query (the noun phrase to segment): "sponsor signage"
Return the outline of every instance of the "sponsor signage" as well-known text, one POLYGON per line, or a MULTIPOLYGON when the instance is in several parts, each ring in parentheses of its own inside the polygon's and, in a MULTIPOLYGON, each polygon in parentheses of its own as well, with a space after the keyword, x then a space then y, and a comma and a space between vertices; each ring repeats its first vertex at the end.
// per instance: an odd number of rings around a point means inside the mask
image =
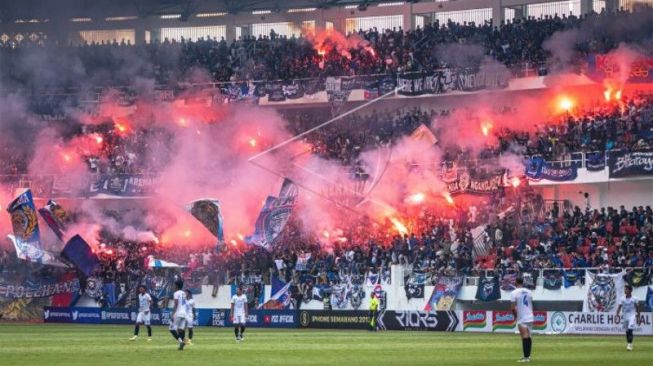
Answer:
MULTIPOLYGON (((246 325, 249 327, 285 328, 297 328, 297 312, 293 310, 249 310, 246 325)), ((229 315, 231 311, 225 311, 224 326, 231 327, 233 324, 229 315)), ((222 322, 218 318, 218 323, 222 322)), ((217 322, 214 317, 214 322, 217 322)))
POLYGON ((463 331, 481 332, 485 332, 489 331, 488 312, 483 310, 483 311, 462 311, 463 327, 463 331))
MULTIPOLYGON (((622 319, 613 313, 564 312, 549 312, 549 326, 548 330, 557 334, 586 334, 623 335, 625 331, 622 325, 622 319)), ((634 334, 645 335, 653 335, 652 324, 652 313, 641 313, 638 326, 634 329, 634 334)))
POLYGON ((492 332, 514 332, 516 327, 516 320, 514 315, 509 311, 492 311, 492 332))
POLYGON ((369 313, 365 311, 315 311, 305 310, 299 312, 299 326, 303 328, 334 329, 369 329, 370 325, 369 313))
POLYGON ((380 327, 389 330, 417 330, 440 331, 455 331, 458 325, 458 318, 455 312, 451 311, 439 311, 435 312, 415 311, 386 311, 379 320, 380 327))

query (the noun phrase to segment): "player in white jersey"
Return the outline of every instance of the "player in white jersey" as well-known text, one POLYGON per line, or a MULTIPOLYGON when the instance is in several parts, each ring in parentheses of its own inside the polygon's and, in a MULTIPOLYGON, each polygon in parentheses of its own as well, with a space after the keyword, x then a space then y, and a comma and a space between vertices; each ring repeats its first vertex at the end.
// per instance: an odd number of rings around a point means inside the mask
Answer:
POLYGON ((193 326, 194 318, 195 302, 192 296, 192 294, 189 289, 185 290, 186 298, 186 307, 187 321, 188 337, 186 341, 187 344, 192 344, 193 334, 193 326))
POLYGON ((516 280, 516 289, 511 292, 511 310, 516 320, 516 323, 522 340, 523 354, 523 358, 517 362, 526 363, 530 362, 530 358, 532 345, 531 332, 534 320, 532 295, 531 291, 523 287, 523 278, 519 276, 516 280))
POLYGON ((234 325, 234 331, 236 338, 237 342, 244 340, 244 334, 246 322, 248 314, 247 297, 243 293, 242 288, 238 287, 236 295, 233 295, 231 301, 231 314, 232 322, 234 325))
POLYGON ((638 305, 638 299, 632 295, 632 286, 626 285, 624 290, 625 296, 620 299, 616 314, 618 317, 623 309, 622 324, 626 332, 627 344, 627 351, 633 351, 633 339, 634 337, 633 332, 640 321, 640 311, 638 305))
POLYGON ((151 318, 151 313, 150 308, 152 303, 152 299, 150 295, 146 292, 146 287, 142 285, 138 287, 138 297, 138 313, 135 327, 134 332, 134 336, 129 340, 135 341, 138 337, 140 326, 142 324, 146 325, 148 334, 148 341, 152 341, 151 318))
POLYGON ((171 315, 171 319, 169 327, 170 332, 175 339, 179 344, 178 350, 183 350, 185 343, 184 344, 185 331, 187 324, 186 319, 187 315, 186 311, 187 307, 186 302, 186 296, 183 290, 183 282, 178 280, 175 284, 176 290, 173 295, 174 305, 171 315))

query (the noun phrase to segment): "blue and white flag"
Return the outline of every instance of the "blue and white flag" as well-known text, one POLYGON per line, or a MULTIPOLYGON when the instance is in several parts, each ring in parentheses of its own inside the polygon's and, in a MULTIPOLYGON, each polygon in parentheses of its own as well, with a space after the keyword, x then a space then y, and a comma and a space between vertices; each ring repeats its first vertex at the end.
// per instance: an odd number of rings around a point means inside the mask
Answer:
POLYGON ((148 256, 148 267, 151 268, 178 268, 182 267, 178 264, 171 262, 166 261, 164 260, 156 259, 152 256, 148 256))
POLYGON ((287 309, 291 308, 292 303, 292 299, 290 291, 291 282, 284 283, 274 276, 272 279, 272 295, 270 299, 261 306, 259 308, 276 310, 287 309))
POLYGON ((67 267, 64 263, 57 259, 57 257, 55 254, 34 246, 30 244, 25 244, 19 245, 14 235, 7 235, 8 240, 11 241, 15 248, 17 258, 28 261, 34 262, 45 265, 50 265, 60 267, 67 267))
POLYGON ((285 227, 290 218, 290 216, 294 207, 298 191, 297 187, 290 179, 285 179, 278 198, 273 196, 268 197, 257 219, 255 226, 255 230, 252 235, 245 238, 247 244, 260 246, 268 250, 274 246, 275 242, 285 227))
POLYGON ((40 240, 40 234, 37 215, 31 191, 28 190, 21 194, 8 205, 7 211, 10 215, 14 234, 10 239, 16 248, 18 257, 25 260, 38 263, 42 263, 46 254, 42 247, 40 240))
POLYGON ((224 242, 224 219, 222 215, 220 203, 217 199, 207 198, 194 201, 186 205, 186 210, 189 212, 209 230, 220 242, 224 242))

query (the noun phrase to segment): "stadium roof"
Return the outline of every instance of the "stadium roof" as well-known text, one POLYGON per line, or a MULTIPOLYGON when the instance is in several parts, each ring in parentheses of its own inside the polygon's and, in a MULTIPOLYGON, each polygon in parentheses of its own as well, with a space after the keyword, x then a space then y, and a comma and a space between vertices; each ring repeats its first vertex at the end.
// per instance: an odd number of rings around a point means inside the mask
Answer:
MULTIPOLYGON (((260 10, 281 11, 291 9, 340 7, 350 5, 360 6, 362 11, 366 6, 384 3, 398 2, 398 0, 19 0, 0 0, 0 22, 5 23, 21 19, 62 19, 80 17, 135 16, 143 17, 173 13, 182 15, 182 21, 199 12, 225 12, 235 14, 260 10)), ((420 0, 407 0, 404 2, 417 2, 420 0)))

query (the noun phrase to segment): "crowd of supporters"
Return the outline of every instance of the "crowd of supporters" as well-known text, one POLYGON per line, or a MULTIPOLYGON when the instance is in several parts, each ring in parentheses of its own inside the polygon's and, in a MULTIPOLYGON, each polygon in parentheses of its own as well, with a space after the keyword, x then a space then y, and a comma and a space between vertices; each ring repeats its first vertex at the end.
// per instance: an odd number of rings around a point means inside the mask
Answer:
MULTIPOLYGON (((228 43, 223 39, 204 38, 194 41, 182 40, 176 41, 164 40, 141 45, 133 45, 123 40, 98 44, 67 45, 55 44, 31 44, 28 38, 21 43, 7 42, 0 49, 4 62, 2 77, 6 85, 61 87, 78 86, 80 81, 85 80, 95 86, 118 85, 131 85, 139 79, 150 78, 161 84, 175 83, 195 78, 198 70, 208 73, 213 81, 256 80, 289 80, 301 78, 323 78, 329 76, 392 74, 400 72, 431 70, 445 66, 460 67, 478 67, 486 56, 492 57, 513 68, 529 62, 536 69, 548 61, 558 62, 560 57, 543 45, 557 32, 578 28, 592 36, 569 41, 574 53, 568 62, 577 61, 590 52, 608 52, 624 40, 625 35, 611 30, 610 24, 642 22, 642 16, 621 11, 616 14, 597 13, 580 16, 571 15, 519 18, 506 22, 495 28, 489 24, 438 22, 413 29, 361 30, 344 38, 340 36, 325 37, 319 34, 288 38, 274 33, 258 37, 246 36, 228 43), (48 71, 36 80, 31 78, 34 67, 48 71)), ((638 41, 645 29, 627 35, 629 41, 638 41)))

